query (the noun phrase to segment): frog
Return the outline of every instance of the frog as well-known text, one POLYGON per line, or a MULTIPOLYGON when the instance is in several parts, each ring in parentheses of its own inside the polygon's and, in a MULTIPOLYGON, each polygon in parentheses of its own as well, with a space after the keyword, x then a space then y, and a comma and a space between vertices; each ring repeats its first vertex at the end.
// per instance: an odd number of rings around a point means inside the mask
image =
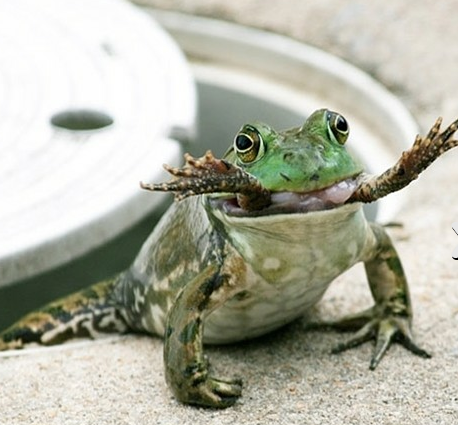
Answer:
POLYGON ((412 147, 403 153, 395 164, 380 175, 369 175, 346 148, 350 127, 343 115, 328 109, 319 109, 311 114, 301 126, 278 132, 267 124, 256 122, 243 125, 225 155, 220 160, 209 151, 199 159, 185 154, 185 166, 176 168, 166 165, 172 180, 162 183, 140 183, 144 190, 174 192, 176 199, 148 237, 130 267, 119 274, 59 300, 25 316, 0 334, 0 350, 23 348, 31 343, 50 345, 75 337, 96 338, 103 334, 132 332, 159 336, 164 339, 165 380, 177 400, 183 403, 210 408, 226 408, 236 403, 242 393, 242 380, 236 377, 224 378, 213 375, 203 344, 229 344, 261 336, 305 316, 322 298, 330 284, 340 275, 357 263, 363 262, 374 303, 373 307, 325 325, 356 333, 331 351, 337 353, 373 340, 375 343, 369 369, 375 369, 392 344, 397 342, 415 355, 428 359, 431 355, 416 343, 412 331, 413 310, 407 281, 400 259, 384 226, 367 220, 361 206, 403 188, 411 182, 438 157, 458 144, 453 135, 458 125, 458 119, 441 132, 441 119, 437 120, 425 137, 417 136, 412 147))

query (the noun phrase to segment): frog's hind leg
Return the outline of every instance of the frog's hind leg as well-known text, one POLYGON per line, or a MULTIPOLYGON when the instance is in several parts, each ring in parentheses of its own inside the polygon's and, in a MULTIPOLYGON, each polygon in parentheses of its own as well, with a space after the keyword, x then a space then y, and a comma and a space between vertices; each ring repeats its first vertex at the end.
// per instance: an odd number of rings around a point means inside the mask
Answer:
POLYGON ((343 331, 357 330, 354 336, 346 342, 336 346, 332 353, 337 353, 357 346, 369 340, 375 340, 375 347, 369 369, 375 369, 393 341, 401 343, 406 349, 419 356, 426 358, 431 357, 428 353, 417 345, 414 340, 411 332, 412 312, 408 286, 401 263, 389 237, 384 229, 379 225, 371 223, 371 227, 374 237, 374 244, 365 260, 365 267, 372 294, 375 302, 374 306, 360 313, 345 317, 337 322, 321 324, 323 326, 343 331))
POLYGON ((129 329, 116 303, 111 300, 112 288, 117 283, 117 278, 103 281, 86 289, 51 303, 41 309, 27 315, 0 334, 0 351, 5 350, 21 348, 28 343, 33 342, 45 345, 57 344, 74 337, 88 337, 95 338, 103 333, 123 333, 129 329))

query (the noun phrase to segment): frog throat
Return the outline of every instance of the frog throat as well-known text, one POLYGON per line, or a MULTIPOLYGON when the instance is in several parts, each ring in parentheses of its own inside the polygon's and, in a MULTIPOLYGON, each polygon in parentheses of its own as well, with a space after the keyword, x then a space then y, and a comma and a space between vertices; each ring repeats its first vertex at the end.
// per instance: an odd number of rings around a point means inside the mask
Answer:
POLYGON ((354 192, 358 185, 358 180, 353 177, 338 182, 325 188, 308 192, 290 192, 284 191, 272 192, 271 197, 271 204, 259 210, 248 211, 240 207, 236 196, 208 196, 208 201, 211 208, 215 208, 230 216, 250 217, 271 215, 278 214, 293 214, 327 210, 335 208, 344 204, 354 192))

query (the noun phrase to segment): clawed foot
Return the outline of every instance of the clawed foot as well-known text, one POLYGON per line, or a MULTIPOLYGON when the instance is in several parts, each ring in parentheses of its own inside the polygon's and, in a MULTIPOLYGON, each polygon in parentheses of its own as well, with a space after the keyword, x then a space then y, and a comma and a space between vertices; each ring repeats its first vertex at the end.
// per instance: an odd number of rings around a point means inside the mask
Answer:
POLYGON ((398 342, 405 348, 414 354, 424 358, 430 358, 431 356, 428 352, 418 346, 413 339, 408 318, 394 315, 388 315, 384 318, 374 314, 374 308, 355 316, 352 316, 336 322, 327 322, 313 325, 313 327, 320 327, 342 331, 354 330, 357 325, 359 328, 355 335, 347 341, 338 345, 331 350, 332 354, 337 354, 360 345, 371 340, 375 340, 375 348, 371 359, 369 369, 374 370, 380 362, 382 358, 393 342, 398 342))
POLYGON ((201 194, 212 193, 231 193, 236 194, 239 205, 243 209, 252 211, 261 209, 271 203, 271 196, 270 192, 262 186, 258 180, 251 175, 235 165, 223 159, 219 159, 215 158, 211 151, 207 151, 205 155, 200 158, 194 158, 189 154, 185 154, 185 165, 181 168, 172 167, 164 164, 164 168, 173 176, 171 181, 164 183, 154 184, 140 183, 141 188, 152 191, 167 191, 174 192, 176 200, 181 200, 187 197, 201 194))
POLYGON ((379 176, 364 176, 356 190, 347 202, 372 202, 391 193, 399 190, 406 186, 414 180, 433 162, 444 153, 449 150, 458 145, 458 140, 452 138, 458 127, 458 120, 454 121, 442 132, 439 131, 443 120, 439 117, 433 126, 425 137, 417 136, 412 147, 408 150, 403 152, 400 159, 394 165, 379 176))
POLYGON ((191 386, 185 386, 187 391, 177 391, 176 395, 179 400, 185 403, 197 405, 205 407, 216 408, 226 408, 233 405, 241 395, 242 391, 242 379, 217 379, 212 377, 208 377, 198 384, 195 383, 191 386))

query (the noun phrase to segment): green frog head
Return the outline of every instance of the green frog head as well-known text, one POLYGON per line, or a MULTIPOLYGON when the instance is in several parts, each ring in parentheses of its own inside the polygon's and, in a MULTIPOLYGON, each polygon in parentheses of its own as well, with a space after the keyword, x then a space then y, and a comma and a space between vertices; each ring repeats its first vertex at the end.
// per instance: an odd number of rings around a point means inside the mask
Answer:
MULTIPOLYGON (((270 207, 256 210, 255 215, 265 214, 314 211, 332 208, 342 204, 351 196, 357 185, 356 177, 362 173, 362 166, 347 151, 344 145, 348 138, 349 132, 348 123, 342 115, 323 108, 313 113, 302 126, 279 132, 262 123, 245 124, 235 137, 233 145, 223 159, 234 164, 256 178, 261 186, 271 192, 270 207)), ((246 212, 235 202, 219 203, 227 213, 239 215, 246 212)), ((220 196, 213 196, 217 200, 220 196)))
POLYGON ((362 172, 362 167, 347 151, 344 146, 349 134, 349 125, 342 115, 325 109, 321 109, 313 113, 301 127, 293 128, 278 133, 268 125, 261 123, 245 124, 235 137, 233 145, 225 155, 225 159, 237 165, 258 179, 265 188, 273 192, 288 191, 293 192, 310 192, 325 188, 343 180, 354 177, 362 172))

